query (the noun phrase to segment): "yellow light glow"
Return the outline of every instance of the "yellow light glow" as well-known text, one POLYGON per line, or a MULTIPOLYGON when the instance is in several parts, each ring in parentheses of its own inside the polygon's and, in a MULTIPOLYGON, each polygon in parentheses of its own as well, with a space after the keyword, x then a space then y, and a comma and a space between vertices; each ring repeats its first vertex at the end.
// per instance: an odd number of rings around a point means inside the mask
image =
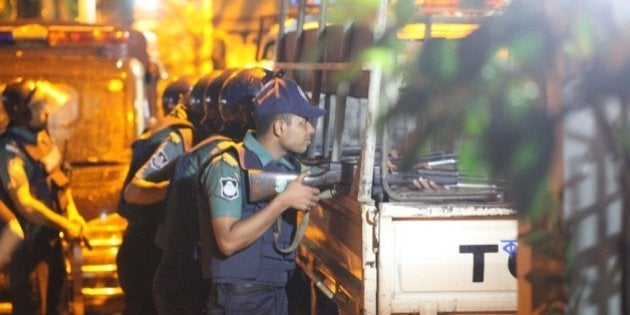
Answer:
POLYGON ((117 268, 116 264, 104 264, 102 265, 92 265, 88 266, 84 265, 81 269, 83 273, 95 273, 112 272, 117 270, 117 268))
POLYGON ((110 296, 121 295, 123 294, 122 289, 117 287, 118 288, 83 288, 81 289, 81 293, 86 296, 95 296, 99 297, 104 296, 110 296))
POLYGON ((90 244, 94 247, 106 247, 119 246, 122 242, 122 240, 118 237, 112 237, 108 238, 93 238, 90 240, 90 244))
POLYGON ((113 79, 108 82, 108 90, 111 92, 120 92, 123 88, 124 85, 122 80, 114 79, 113 79))
POLYGON ((36 81, 37 88, 51 98, 58 104, 63 105, 68 101, 69 97, 68 93, 67 93, 62 90, 55 87, 46 81, 36 81))
POLYGON ((500 49, 499 49, 496 54, 497 56, 498 57, 504 60, 506 60, 509 58, 510 54, 509 49, 505 47, 504 47, 500 49))
POLYGON ((27 24, 21 26, 15 27, 12 31, 12 36, 17 40, 46 40, 48 36, 48 27, 37 24, 27 24))
MULTIPOLYGON (((431 37, 436 38, 455 39, 465 37, 480 26, 476 24, 450 23, 435 23, 431 25, 431 37)), ((423 40, 425 36, 426 26, 424 23, 407 24, 404 28, 397 33, 397 38, 403 40, 423 40)))
POLYGON ((127 121, 132 122, 133 122, 135 117, 133 112, 131 111, 130 110, 127 114, 127 121))

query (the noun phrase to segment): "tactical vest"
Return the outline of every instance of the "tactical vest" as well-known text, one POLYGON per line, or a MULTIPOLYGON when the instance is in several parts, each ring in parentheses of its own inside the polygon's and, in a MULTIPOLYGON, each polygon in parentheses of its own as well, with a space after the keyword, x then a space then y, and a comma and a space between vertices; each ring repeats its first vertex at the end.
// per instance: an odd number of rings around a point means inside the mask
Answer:
MULTIPOLYGON (((9 128, 2 136, 0 143, 3 147, 12 146, 19 149, 19 155, 23 156, 24 163, 24 167, 32 196, 57 213, 62 214, 65 209, 65 199, 59 198, 70 182, 67 177, 61 170, 58 163, 47 171, 45 162, 56 148, 50 141, 50 145, 43 145, 37 142, 33 143, 24 138, 19 134, 15 133, 13 128, 9 128)), ((59 239, 59 231, 49 227, 32 223, 24 218, 16 209, 15 205, 12 200, 4 189, 0 189, 0 198, 15 215, 23 230, 25 235, 25 240, 20 248, 28 250, 37 250, 37 246, 46 246, 50 241, 59 239)))
POLYGON ((214 135, 201 142, 190 151, 182 156, 178 161, 172 178, 167 191, 163 218, 156 233, 155 244, 164 251, 162 260, 188 259, 192 261, 199 261, 199 229, 197 194, 197 175, 201 166, 217 154, 223 152, 222 146, 226 147, 237 144, 225 136, 214 135))
MULTIPOLYGON (((216 247, 215 242, 212 243, 212 257, 210 263, 210 267, 212 271, 212 280, 217 283, 251 282, 267 284, 277 286, 282 286, 286 284, 289 271, 295 269, 295 250, 285 255, 274 248, 273 228, 271 226, 261 238, 238 252, 226 257, 216 247)), ((294 169, 288 169, 284 164, 273 162, 263 167, 255 153, 245 148, 238 157, 241 173, 241 179, 242 207, 242 218, 250 216, 266 206, 266 202, 250 204, 247 200, 247 188, 245 184, 246 169, 259 169, 272 172, 299 172, 300 164, 298 160, 288 155, 288 157, 294 169)), ((282 232, 278 239, 278 244, 284 248, 289 246, 296 228, 296 219, 297 213, 293 211, 285 211, 282 216, 282 232)), ((202 251, 210 249, 208 245, 204 244, 202 236, 202 251)), ((203 269, 207 268, 207 263, 203 262, 203 269)), ((208 226, 210 221, 203 225, 208 226)), ((202 235, 208 232, 201 231, 202 235)))
MULTIPOLYGON (((173 132, 178 132, 182 137, 181 129, 186 128, 193 129, 192 124, 186 120, 170 116, 166 116, 161 122, 159 126, 144 132, 132 145, 132 156, 129 169, 123 185, 123 190, 131 181, 137 172, 149 159, 168 136, 173 132)), ((131 225, 144 228, 155 228, 163 208, 163 202, 159 202, 149 205, 138 205, 126 202, 122 190, 118 208, 118 213, 129 221, 131 225)))

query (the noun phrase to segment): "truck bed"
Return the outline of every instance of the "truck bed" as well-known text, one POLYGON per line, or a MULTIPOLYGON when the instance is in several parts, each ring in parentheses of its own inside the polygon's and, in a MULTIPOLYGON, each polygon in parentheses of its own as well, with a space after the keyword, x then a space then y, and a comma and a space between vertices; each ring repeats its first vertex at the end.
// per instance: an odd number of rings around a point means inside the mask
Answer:
POLYGON ((413 202, 384 202, 373 206, 360 204, 347 196, 338 196, 323 203, 310 213, 310 224, 299 252, 298 264, 328 296, 333 298, 342 314, 370 314, 370 310, 378 310, 378 314, 396 314, 417 313, 424 314, 480 312, 503 313, 516 313, 517 287, 515 265, 517 220, 515 211, 503 204, 433 204, 413 202))

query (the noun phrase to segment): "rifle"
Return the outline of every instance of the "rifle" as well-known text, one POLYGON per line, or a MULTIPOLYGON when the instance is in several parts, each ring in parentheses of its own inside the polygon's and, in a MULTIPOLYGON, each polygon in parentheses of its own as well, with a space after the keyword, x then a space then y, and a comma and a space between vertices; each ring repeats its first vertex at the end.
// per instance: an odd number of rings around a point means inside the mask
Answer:
MULTIPOLYGON (((262 170, 250 169, 247 176, 248 184, 248 200, 251 202, 257 202, 270 199, 274 197, 285 190, 289 182, 293 181, 299 175, 294 173, 272 172, 267 172, 262 170)), ((315 176, 308 176, 304 179, 303 184, 322 189, 331 189, 337 184, 341 182, 341 164, 332 164, 329 169, 315 176)))
MULTIPOLYGON (((298 174, 293 173, 273 172, 267 172, 260 170, 252 169, 248 171, 248 200, 251 202, 257 202, 270 199, 282 192, 291 181, 298 177, 298 174)), ((303 184, 318 188, 321 190, 333 189, 338 184, 352 180, 355 168, 355 165, 350 164, 330 163, 328 167, 321 172, 315 175, 305 177, 303 184)), ((410 184, 419 177, 423 177, 436 183, 443 186, 454 185, 458 183, 458 172, 453 170, 429 169, 419 169, 415 172, 409 173, 392 172, 388 177, 388 184, 393 185, 410 184)), ((374 178, 379 179, 379 172, 375 172, 374 178)))

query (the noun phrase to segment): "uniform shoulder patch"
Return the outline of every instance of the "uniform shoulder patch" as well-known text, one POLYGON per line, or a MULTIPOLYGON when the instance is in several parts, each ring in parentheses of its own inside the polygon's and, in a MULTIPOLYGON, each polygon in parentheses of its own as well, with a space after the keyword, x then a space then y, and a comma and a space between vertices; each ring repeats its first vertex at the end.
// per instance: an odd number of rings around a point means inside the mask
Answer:
POLYGON ((151 159, 151 164, 154 169, 161 169, 166 165, 168 164, 169 160, 169 159, 166 153, 162 150, 161 150, 151 159))
POLYGON ((231 200, 236 199, 239 195, 239 186, 238 182, 235 178, 229 177, 223 177, 220 179, 221 189, 221 196, 227 200, 231 200))
POLYGON ((5 144, 5 150, 12 153, 22 156, 22 153, 18 145, 15 141, 10 141, 5 144))

